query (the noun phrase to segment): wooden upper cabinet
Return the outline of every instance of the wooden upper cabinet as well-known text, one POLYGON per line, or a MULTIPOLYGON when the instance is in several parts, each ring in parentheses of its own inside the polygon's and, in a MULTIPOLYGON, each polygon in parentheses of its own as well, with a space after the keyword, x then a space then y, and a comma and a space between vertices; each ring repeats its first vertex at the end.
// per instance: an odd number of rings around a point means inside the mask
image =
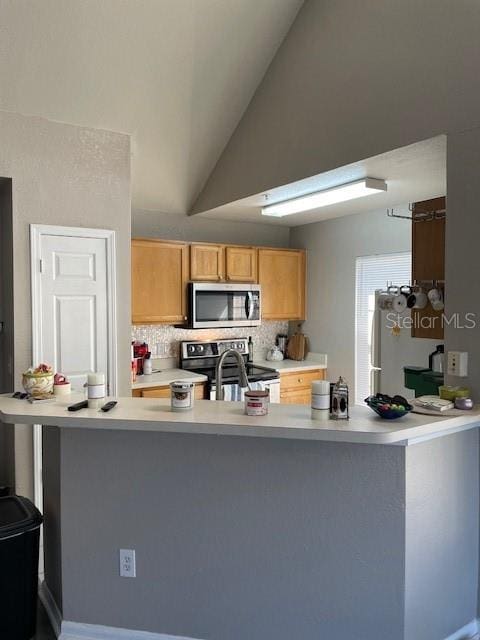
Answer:
POLYGON ((133 239, 132 247, 132 322, 137 324, 158 323, 166 323, 170 324, 183 323, 186 317, 186 284, 188 280, 188 244, 179 242, 171 242, 152 239, 133 239))
MULTIPOLYGON (((426 291, 432 284, 432 280, 444 281, 445 275, 445 217, 435 216, 431 219, 422 220, 417 217, 424 212, 438 212, 446 209, 446 197, 441 197, 415 203, 413 209, 412 236, 412 280, 420 282, 424 281, 426 291)), ((425 309, 412 309, 413 324, 412 331, 412 337, 443 340, 444 334, 442 323, 442 311, 434 311, 429 303, 425 309)))
POLYGON ((258 275, 257 272, 257 247, 232 246, 225 247, 226 281, 256 283, 258 275))
POLYGON ((224 264, 224 246, 212 244, 190 244, 190 279, 193 281, 219 281, 223 280, 225 275, 224 264))
POLYGON ((415 217, 419 212, 438 211, 445 209, 445 197, 415 203, 413 210, 414 221, 412 223, 412 276, 414 280, 420 281, 443 280, 445 276, 445 217, 424 221, 415 221, 415 217))
POLYGON ((305 250, 296 250, 260 248, 258 252, 258 270, 259 282, 262 287, 262 318, 268 320, 303 320, 305 316, 305 250))

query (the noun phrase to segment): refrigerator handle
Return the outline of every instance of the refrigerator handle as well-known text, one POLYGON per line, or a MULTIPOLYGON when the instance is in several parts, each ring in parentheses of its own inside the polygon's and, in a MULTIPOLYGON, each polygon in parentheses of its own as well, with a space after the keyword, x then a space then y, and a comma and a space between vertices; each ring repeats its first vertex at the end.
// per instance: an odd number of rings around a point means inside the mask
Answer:
POLYGON ((376 394, 378 391, 378 379, 381 371, 379 355, 380 347, 378 340, 379 340, 381 316, 381 312, 378 308, 375 299, 375 308, 372 320, 370 348, 370 359, 371 363, 370 374, 370 391, 372 395, 376 394))

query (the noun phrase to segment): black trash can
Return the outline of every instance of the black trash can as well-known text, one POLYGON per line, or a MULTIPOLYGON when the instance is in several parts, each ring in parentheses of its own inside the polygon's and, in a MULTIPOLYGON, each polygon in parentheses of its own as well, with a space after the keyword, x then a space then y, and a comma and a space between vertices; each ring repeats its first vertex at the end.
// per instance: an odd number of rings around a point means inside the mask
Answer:
POLYGON ((0 497, 0 638, 11 640, 29 640, 35 635, 37 602, 38 577, 39 537, 40 529, 43 519, 41 513, 27 498, 17 496, 0 497))

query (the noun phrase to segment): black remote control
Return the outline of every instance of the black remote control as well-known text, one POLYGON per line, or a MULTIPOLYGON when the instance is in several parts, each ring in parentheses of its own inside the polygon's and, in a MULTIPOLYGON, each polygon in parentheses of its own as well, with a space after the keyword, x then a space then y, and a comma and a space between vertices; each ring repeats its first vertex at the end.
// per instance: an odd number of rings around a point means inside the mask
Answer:
POLYGON ((101 407, 101 411, 106 412, 110 411, 112 409, 117 405, 117 401, 110 401, 101 407))
POLYGON ((84 408, 88 408, 88 400, 84 400, 84 401, 79 402, 68 407, 68 411, 72 412, 77 411, 84 408))

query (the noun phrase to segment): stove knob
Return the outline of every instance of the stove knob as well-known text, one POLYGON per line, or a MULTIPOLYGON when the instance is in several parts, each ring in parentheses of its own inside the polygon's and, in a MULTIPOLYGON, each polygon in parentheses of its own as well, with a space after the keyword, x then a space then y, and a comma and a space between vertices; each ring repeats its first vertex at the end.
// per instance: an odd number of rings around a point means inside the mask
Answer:
POLYGON ((195 346, 191 344, 190 343, 187 347, 187 349, 188 353, 192 354, 195 353, 195 346))
POLYGON ((198 353, 202 353, 204 350, 204 346, 200 344, 196 346, 196 349, 198 353))

